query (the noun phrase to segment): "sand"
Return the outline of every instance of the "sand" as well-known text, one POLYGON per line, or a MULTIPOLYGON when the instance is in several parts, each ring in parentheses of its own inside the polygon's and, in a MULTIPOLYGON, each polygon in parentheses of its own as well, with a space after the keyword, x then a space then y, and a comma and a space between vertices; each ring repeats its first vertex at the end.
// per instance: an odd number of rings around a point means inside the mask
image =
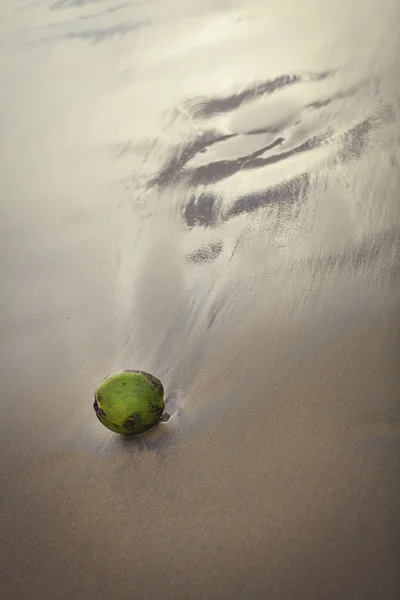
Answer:
POLYGON ((396 600, 400 595, 398 544, 400 513, 400 395, 399 116, 398 9, 394 1, 324 3, 196 2, 183 3, 59 2, 13 6, 0 26, 2 37, 0 120, 0 253, 1 259, 0 418, 0 597, 6 600, 258 599, 279 600, 396 600), (137 439, 109 433, 96 419, 92 406, 94 388, 105 375, 122 368, 145 369, 163 380, 170 420, 137 439))

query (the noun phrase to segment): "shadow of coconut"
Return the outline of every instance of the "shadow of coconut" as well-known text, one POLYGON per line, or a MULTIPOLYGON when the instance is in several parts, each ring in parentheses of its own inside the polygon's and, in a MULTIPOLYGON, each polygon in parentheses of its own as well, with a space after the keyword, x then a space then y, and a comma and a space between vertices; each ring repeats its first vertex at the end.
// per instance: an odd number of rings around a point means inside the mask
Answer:
POLYGON ((154 451, 158 452, 163 450, 169 446, 177 444, 183 437, 189 433, 192 428, 187 417, 177 405, 177 398, 170 396, 165 399, 165 411, 159 423, 144 433, 133 435, 124 435, 114 434, 112 442, 112 448, 111 452, 154 451))

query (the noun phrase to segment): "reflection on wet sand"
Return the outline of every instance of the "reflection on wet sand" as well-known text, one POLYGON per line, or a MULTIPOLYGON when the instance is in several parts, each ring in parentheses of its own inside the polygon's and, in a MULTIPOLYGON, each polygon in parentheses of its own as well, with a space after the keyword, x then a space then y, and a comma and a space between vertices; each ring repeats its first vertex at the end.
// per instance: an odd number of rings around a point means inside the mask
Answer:
MULTIPOLYGON (((357 94, 365 88, 365 83, 346 90, 339 90, 327 98, 319 92, 320 98, 301 105, 296 95, 296 85, 306 87, 308 82, 323 82, 337 74, 336 70, 302 75, 283 75, 273 80, 258 84, 240 93, 221 98, 186 100, 186 109, 195 123, 199 136, 172 149, 166 163, 149 185, 165 188, 183 181, 187 185, 200 191, 191 194, 182 211, 183 217, 188 226, 218 226, 225 220, 243 213, 250 213, 273 203, 294 203, 306 199, 310 182, 309 171, 292 175, 290 159, 300 154, 314 155, 322 150, 320 161, 326 163, 324 151, 331 141, 339 139, 339 143, 324 168, 358 160, 369 142, 373 124, 379 125, 379 120, 374 114, 355 123, 356 113, 349 117, 349 127, 335 130, 332 125, 335 113, 344 108, 337 102, 349 98, 353 98, 354 109, 357 105, 357 94), (230 182, 230 189, 235 186, 235 175, 242 177, 244 171, 257 169, 264 170, 270 166, 282 162, 288 165, 284 179, 266 187, 245 193, 230 201, 229 207, 224 209, 223 195, 215 190, 215 185, 227 178, 230 182), (280 98, 279 93, 284 87, 293 92, 293 99, 287 96, 280 98), (215 126, 217 119, 225 131, 218 131, 215 126), (327 113, 326 108, 335 103, 333 111, 327 113)), ((209 259, 209 254, 205 249, 198 251, 209 259)))

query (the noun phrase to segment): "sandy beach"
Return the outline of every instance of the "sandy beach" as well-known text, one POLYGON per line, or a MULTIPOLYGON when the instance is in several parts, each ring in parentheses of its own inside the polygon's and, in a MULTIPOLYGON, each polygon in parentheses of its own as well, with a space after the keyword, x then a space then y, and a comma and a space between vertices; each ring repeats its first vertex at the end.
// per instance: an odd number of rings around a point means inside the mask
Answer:
POLYGON ((66 0, 39 2, 21 0, 0 11, 0 270, 1 274, 0 365, 0 597, 5 600, 203 600, 395 600, 400 597, 398 546, 400 522, 400 268, 399 9, 396 0, 320 2, 199 1, 133 2, 66 0), (112 434, 98 422, 92 409, 94 387, 109 373, 126 368, 145 369, 163 380, 169 420, 137 438, 112 434))

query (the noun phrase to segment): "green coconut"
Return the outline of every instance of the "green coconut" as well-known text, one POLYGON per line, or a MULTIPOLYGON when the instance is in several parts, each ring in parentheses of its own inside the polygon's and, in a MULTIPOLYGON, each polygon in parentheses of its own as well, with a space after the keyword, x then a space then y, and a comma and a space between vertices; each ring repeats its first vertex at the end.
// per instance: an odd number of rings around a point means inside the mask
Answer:
POLYGON ((95 391, 94 409, 99 420, 104 426, 114 432, 125 435, 140 434, 155 426, 161 419, 165 406, 163 385, 156 377, 143 371, 133 370, 126 370, 117 372, 103 379, 95 391))

